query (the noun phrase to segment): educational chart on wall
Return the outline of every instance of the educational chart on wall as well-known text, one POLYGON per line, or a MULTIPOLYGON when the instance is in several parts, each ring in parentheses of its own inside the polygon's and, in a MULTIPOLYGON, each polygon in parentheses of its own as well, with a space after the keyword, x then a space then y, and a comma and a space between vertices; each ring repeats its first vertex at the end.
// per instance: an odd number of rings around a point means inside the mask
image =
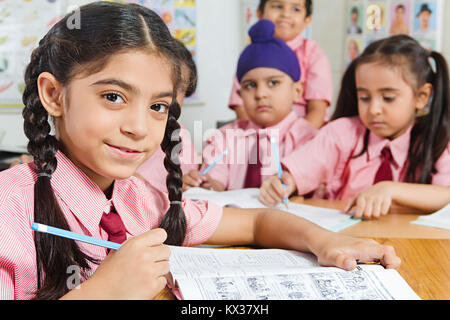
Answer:
POLYGON ((38 41, 43 37, 50 27, 60 19, 60 15, 63 10, 63 1, 55 0, 26 1, 8 0, 0 1, 0 110, 9 109, 16 109, 20 110, 22 106, 21 98, 24 87, 24 83, 23 76, 25 68, 29 61, 32 50, 38 45, 38 41))
MULTIPOLYGON (((243 46, 247 45, 250 41, 248 34, 249 29, 258 21, 257 11, 260 1, 261 0, 241 0, 242 2, 243 27, 243 46)), ((312 27, 310 26, 304 31, 303 36, 308 39, 311 39, 312 35, 312 27)))
MULTIPOLYGON (((29 62, 32 50, 37 47, 39 41, 54 24, 58 21, 68 12, 73 10, 77 7, 93 1, 79 0, 2 0, 0 4, 0 112, 11 111, 20 113, 23 107, 22 100, 22 95, 24 88, 24 82, 23 77, 26 66, 29 62)), ((182 41, 196 59, 196 0, 110 0, 111 2, 128 3, 136 3, 150 8, 159 14, 166 23, 174 37, 182 41)), ((198 101, 198 96, 194 95, 189 102, 194 102, 198 101)))
POLYGON ((350 64, 372 41, 399 34, 406 34, 411 36, 420 42, 426 49, 431 50, 440 51, 442 44, 443 10, 443 0, 431 0, 427 1, 411 0, 405 0, 401 1, 397 0, 348 0, 348 10, 346 28, 346 54, 345 52, 346 65, 350 64))

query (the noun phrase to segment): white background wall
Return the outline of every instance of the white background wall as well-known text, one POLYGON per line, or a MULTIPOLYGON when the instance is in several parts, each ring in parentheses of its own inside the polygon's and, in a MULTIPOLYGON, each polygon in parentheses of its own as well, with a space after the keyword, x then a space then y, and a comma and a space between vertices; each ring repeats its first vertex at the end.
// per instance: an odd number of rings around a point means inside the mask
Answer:
MULTIPOLYGON (((197 0, 197 47, 199 78, 199 93, 202 104, 184 106, 180 120, 191 133, 198 151, 201 149, 202 139, 202 132, 215 127, 217 121, 230 120, 234 118, 234 113, 228 109, 227 105, 237 60, 243 45, 242 36, 242 14, 240 10, 240 0, 197 0), (202 124, 195 129, 196 120, 202 124)), ((334 96, 336 97, 339 87, 340 78, 344 67, 345 20, 347 22, 347 0, 314 0, 313 29, 313 38, 324 50, 331 62, 334 81, 334 96)), ((22 131, 22 118, 20 114, 9 114, 1 113, 0 118, 0 129, 6 129, 6 134, 1 144, 6 145, 26 145, 26 139, 22 131)), ((443 53, 450 62, 450 42, 444 39, 450 39, 450 1, 446 0, 445 5, 443 43, 443 53)))

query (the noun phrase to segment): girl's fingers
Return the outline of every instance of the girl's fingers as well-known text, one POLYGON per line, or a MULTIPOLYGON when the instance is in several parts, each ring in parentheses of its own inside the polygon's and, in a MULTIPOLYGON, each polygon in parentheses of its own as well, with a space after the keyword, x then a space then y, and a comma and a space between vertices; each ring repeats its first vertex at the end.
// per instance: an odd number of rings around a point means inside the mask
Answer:
POLYGON ((364 210, 363 217, 366 219, 371 219, 373 215, 373 200, 366 200, 365 208, 364 210))
POLYGON ((389 211, 391 204, 391 200, 389 199, 387 199, 383 201, 381 207, 381 214, 383 215, 387 215, 389 211))
POLYGON ((356 204, 356 211, 354 217, 354 218, 359 219, 363 217, 363 215, 365 208, 366 202, 365 204, 365 199, 360 197, 360 198, 357 199, 356 204))
POLYGON ((348 201, 347 201, 346 205, 343 211, 345 213, 349 213, 350 209, 352 209, 354 205, 356 198, 356 197, 352 199, 348 201))
POLYGON ((373 203, 373 205, 372 216, 377 219, 378 218, 380 217, 381 213, 381 206, 382 202, 379 200, 375 200, 373 203))

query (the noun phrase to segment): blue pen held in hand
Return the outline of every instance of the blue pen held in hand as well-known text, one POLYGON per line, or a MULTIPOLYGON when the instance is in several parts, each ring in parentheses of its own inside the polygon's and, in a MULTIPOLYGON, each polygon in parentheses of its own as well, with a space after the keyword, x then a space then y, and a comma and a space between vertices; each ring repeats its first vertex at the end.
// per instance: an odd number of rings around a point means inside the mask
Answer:
MULTIPOLYGON (((270 139, 271 144, 274 155, 275 161, 277 165, 278 169, 278 177, 281 181, 282 177, 282 169, 279 155, 277 146, 276 141, 274 136, 271 136, 270 139)), ((284 198, 283 201, 286 206, 286 208, 289 202, 288 198, 284 198)), ((285 190, 286 188, 286 186, 283 182, 282 185, 285 190)))
POLYGON ((204 176, 205 175, 219 162, 227 155, 228 151, 228 149, 226 149, 221 155, 216 158, 212 164, 208 166, 205 170, 200 173, 200 177, 204 176))
POLYGON ((79 241, 98 246, 103 247, 110 249, 117 250, 121 247, 121 244, 116 243, 96 238, 80 234, 65 230, 37 223, 32 223, 31 228, 33 230, 39 232, 47 233, 56 236, 62 237, 73 240, 79 241))

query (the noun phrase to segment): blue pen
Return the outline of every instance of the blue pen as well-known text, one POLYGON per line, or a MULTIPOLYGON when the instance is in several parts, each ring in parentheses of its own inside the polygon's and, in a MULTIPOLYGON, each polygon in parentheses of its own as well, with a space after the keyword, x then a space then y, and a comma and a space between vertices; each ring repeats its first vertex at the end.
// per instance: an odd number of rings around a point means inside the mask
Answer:
POLYGON ((204 171, 200 173, 200 177, 203 176, 209 172, 218 162, 222 160, 224 156, 228 153, 228 149, 226 149, 220 156, 216 158, 212 164, 207 167, 204 171))
MULTIPOLYGON (((270 139, 276 163, 278 168, 278 176, 281 181, 282 175, 282 169, 278 151, 277 145, 274 137, 272 136, 271 135, 270 139)), ((284 198, 283 201, 287 208, 287 206, 289 201, 288 198, 284 198)), ((283 182, 282 185, 285 190, 286 188, 286 186, 283 182)))
POLYGON ((41 232, 74 240, 84 242, 86 243, 103 247, 110 249, 117 250, 121 247, 121 244, 116 243, 96 238, 80 234, 65 230, 37 223, 32 223, 31 228, 35 231, 41 232))

